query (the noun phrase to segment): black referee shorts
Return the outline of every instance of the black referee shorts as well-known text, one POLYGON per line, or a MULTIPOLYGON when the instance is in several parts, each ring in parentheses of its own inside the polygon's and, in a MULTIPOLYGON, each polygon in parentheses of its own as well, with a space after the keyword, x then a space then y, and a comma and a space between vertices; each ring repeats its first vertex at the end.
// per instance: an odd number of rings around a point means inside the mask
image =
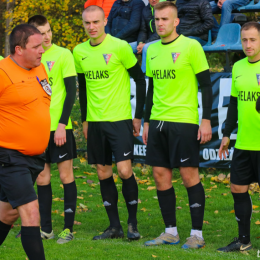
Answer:
POLYGON ((50 135, 50 139, 46 151, 46 163, 58 163, 76 158, 77 158, 77 154, 76 145, 75 139, 73 134, 73 130, 70 129, 66 129, 66 142, 65 144, 61 146, 57 146, 54 142, 54 135, 55 131, 51 131, 50 135))
POLYGON ((112 152, 114 155, 115 161, 118 162, 130 159, 133 160, 133 152, 134 142, 133 131, 132 120, 121 120, 123 121, 109 122, 88 122, 88 134, 87 145, 88 159, 88 163, 91 164, 112 165, 112 152))
POLYGON ((149 127, 148 140, 146 156, 146 164, 153 166, 169 168, 190 167, 199 167, 199 152, 200 142, 197 138, 198 130, 199 126, 195 124, 170 122, 164 121, 151 120, 149 127))
POLYGON ((235 147, 231 164, 231 183, 238 185, 248 185, 252 183, 252 182, 256 182, 260 183, 260 151, 252 151, 236 149, 235 147))
POLYGON ((34 184, 39 173, 44 169, 45 159, 45 154, 34 156, 28 156, 21 153, 15 150, 6 149, 0 147, 0 184, 1 188, 0 193, 0 200, 4 202, 9 202, 13 208, 26 204, 38 199, 34 189, 34 184))

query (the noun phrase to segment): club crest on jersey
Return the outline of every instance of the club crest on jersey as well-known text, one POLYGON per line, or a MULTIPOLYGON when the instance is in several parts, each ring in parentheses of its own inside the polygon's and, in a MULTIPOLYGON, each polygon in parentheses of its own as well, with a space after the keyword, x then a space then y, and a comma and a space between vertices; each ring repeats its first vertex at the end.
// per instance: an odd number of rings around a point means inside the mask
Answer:
POLYGON ((110 59, 112 55, 113 54, 103 54, 103 56, 105 60, 106 64, 108 64, 110 59))
POLYGON ((181 53, 172 53, 172 57, 174 64, 176 62, 180 54, 181 53))
POLYGON ((39 81, 39 82, 45 92, 50 96, 51 96, 52 92, 52 90, 47 80, 48 79, 46 79, 39 81))
POLYGON ((52 67, 53 68, 55 61, 46 61, 49 71, 51 71, 52 67))
POLYGON ((260 74, 256 74, 258 85, 260 85, 260 74))

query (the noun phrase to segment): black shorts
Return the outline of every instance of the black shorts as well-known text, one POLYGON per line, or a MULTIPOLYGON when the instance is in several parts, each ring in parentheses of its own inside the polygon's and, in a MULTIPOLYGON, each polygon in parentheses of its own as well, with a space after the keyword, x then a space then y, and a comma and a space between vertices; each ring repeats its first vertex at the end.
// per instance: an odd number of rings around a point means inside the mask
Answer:
POLYGON ((132 120, 122 120, 124 121, 108 122, 89 122, 88 125, 87 151, 88 153, 88 163, 91 164, 112 165, 112 152, 116 162, 124 161, 129 159, 133 160, 133 152, 134 142, 133 131, 132 120))
POLYGON ((76 146, 75 139, 73 134, 73 130, 70 129, 66 130, 66 142, 65 144, 61 146, 57 146, 54 142, 54 135, 55 131, 51 131, 49 143, 46 152, 46 163, 59 163, 64 161, 73 159, 78 157, 77 156, 76 146))
POLYGON ((197 138, 198 130, 199 126, 195 124, 170 122, 164 121, 151 120, 149 125, 148 142, 146 156, 146 164, 153 166, 169 168, 188 167, 199 167, 199 152, 200 142, 197 138))
POLYGON ((40 172, 44 169, 45 159, 45 154, 34 156, 28 156, 21 153, 15 150, 0 148, 0 184, 1 188, 0 193, 0 200, 5 202, 9 202, 13 208, 17 208, 17 207, 33 201, 38 199, 34 189, 34 184, 40 172))
POLYGON ((231 164, 231 183, 238 185, 248 185, 253 182, 258 182, 259 184, 260 178, 260 151, 252 151, 236 149, 235 147, 231 164))

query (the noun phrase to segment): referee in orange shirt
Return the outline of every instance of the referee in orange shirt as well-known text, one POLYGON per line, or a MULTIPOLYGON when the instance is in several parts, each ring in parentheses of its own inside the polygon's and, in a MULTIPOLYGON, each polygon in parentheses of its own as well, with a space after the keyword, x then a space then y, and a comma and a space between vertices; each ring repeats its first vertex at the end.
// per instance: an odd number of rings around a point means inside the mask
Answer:
POLYGON ((48 83, 48 78, 44 67, 41 63, 41 58, 44 51, 42 47, 43 38, 40 32, 32 25, 22 24, 15 27, 10 35, 10 56, 0 61, 0 175, 0 184, 1 188, 0 197, 0 246, 3 243, 12 225, 20 215, 22 223, 21 230, 21 241, 24 249, 27 255, 30 260, 41 260, 45 259, 39 224, 40 220, 38 200, 33 185, 39 173, 43 170, 45 162, 45 157, 44 152, 48 144, 50 127, 50 118, 49 109, 51 97, 51 89, 48 83))

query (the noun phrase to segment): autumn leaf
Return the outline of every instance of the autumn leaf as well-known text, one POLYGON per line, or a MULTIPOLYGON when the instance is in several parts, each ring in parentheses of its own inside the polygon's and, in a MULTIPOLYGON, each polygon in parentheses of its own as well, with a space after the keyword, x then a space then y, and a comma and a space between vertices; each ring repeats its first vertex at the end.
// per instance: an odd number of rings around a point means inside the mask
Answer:
POLYGON ((94 181, 92 180, 87 180, 87 183, 90 184, 94 183, 94 181))
POLYGON ((226 176, 226 175, 222 173, 220 174, 219 174, 217 178, 219 182, 220 181, 221 182, 225 180, 226 176))
POLYGON ((217 214, 220 212, 217 210, 215 210, 214 213, 217 214))
POLYGON ((172 180, 172 183, 177 183, 177 180, 172 180))
POLYGON ((228 213, 236 213, 234 212, 236 211, 232 210, 228 213))
POLYGON ((203 182, 204 178, 204 174, 200 174, 199 176, 200 180, 202 180, 203 182))
POLYGON ((59 198, 54 198, 53 201, 64 201, 59 198))
POLYGON ((79 203, 79 208, 83 209, 87 208, 87 206, 81 203, 79 203))
POLYGON ((150 186, 146 189, 149 191, 156 189, 156 187, 154 186, 150 186))
POLYGON ((81 183, 84 184, 88 184, 85 182, 81 183))
POLYGON ((182 209, 182 207, 178 206, 177 209, 182 209))
POLYGON ((260 206, 252 205, 253 210, 259 207, 260 206))
POLYGON ((203 223, 206 224, 211 224, 207 221, 203 220, 203 223))
POLYGON ((63 190, 64 189, 63 184, 60 184, 60 186, 63 190))
POLYGON ((80 161, 81 164, 86 162, 86 159, 85 158, 81 158, 80 161))
POLYGON ((74 225, 81 225, 81 222, 77 222, 79 221, 74 220, 74 225))
POLYGON ((215 189, 217 188, 217 185, 214 185, 214 186, 210 188, 215 189))
POLYGON ((74 125, 78 126, 78 122, 77 121, 73 121, 74 125))
POLYGON ((135 166, 135 167, 142 168, 142 165, 139 163, 138 162, 135 166))
POLYGON ((227 196, 227 193, 223 193, 220 195, 227 196))
POLYGON ((86 190, 82 190, 79 192, 87 193, 87 191, 86 190))
POLYGON ((152 254, 152 257, 155 258, 158 256, 152 254))
POLYGON ((146 208, 142 208, 141 211, 146 212, 148 210, 146 208))
POLYGON ((84 174, 91 175, 95 175, 95 173, 91 172, 93 173, 88 172, 84 172, 84 174))
POLYGON ((61 215, 60 213, 60 216, 64 217, 64 211, 61 215))
POLYGON ((258 219, 255 223, 256 225, 260 225, 260 221, 258 219))
POLYGON ((84 198, 85 197, 77 196, 77 199, 83 200, 84 198))

